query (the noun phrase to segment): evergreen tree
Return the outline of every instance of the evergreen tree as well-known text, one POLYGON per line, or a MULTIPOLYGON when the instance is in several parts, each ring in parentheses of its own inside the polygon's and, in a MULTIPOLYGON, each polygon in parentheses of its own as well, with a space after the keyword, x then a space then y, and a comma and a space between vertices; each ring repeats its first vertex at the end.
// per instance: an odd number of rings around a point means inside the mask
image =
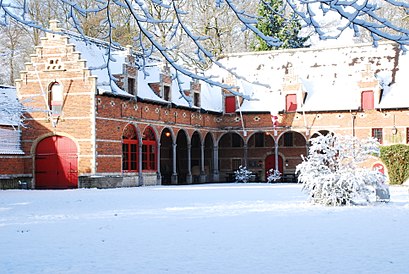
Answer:
POLYGON ((252 45, 253 50, 260 51, 280 49, 297 48, 305 47, 304 45, 308 38, 309 37, 298 37, 301 30, 301 24, 294 12, 288 13, 285 8, 283 0, 268 0, 261 2, 258 11, 259 20, 256 26, 264 35, 279 39, 283 43, 279 46, 272 46, 266 43, 266 41, 259 37, 257 37, 257 42, 252 45))

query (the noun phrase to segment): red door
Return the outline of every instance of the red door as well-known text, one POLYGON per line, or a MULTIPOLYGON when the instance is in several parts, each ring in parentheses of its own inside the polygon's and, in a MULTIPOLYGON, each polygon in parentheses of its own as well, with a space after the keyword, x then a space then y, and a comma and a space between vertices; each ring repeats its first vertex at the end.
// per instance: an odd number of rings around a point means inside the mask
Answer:
POLYGON ((78 158, 76 145, 72 140, 66 137, 58 136, 53 136, 44 139, 37 144, 35 160, 35 184, 37 189, 55 189, 78 188, 78 171, 77 164, 78 158))
MULTIPOLYGON (((269 155, 265 158, 265 170, 266 174, 270 169, 274 169, 276 168, 275 163, 275 155, 273 154, 269 155)), ((278 157, 278 168, 280 173, 283 174, 283 160, 281 156, 279 154, 278 157)))

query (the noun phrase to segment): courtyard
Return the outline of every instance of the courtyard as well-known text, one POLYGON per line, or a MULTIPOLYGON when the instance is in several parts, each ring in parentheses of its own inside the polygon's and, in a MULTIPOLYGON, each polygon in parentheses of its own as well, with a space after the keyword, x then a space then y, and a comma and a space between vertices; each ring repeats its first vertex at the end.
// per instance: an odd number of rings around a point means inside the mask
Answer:
POLYGON ((232 273, 405 273, 409 267, 407 256, 407 244, 409 240, 409 197, 408 188, 404 186, 391 186, 391 201, 387 203, 376 203, 366 206, 326 207, 309 204, 300 184, 231 183, 227 184, 208 184, 110 189, 40 190, 8 190, 0 192, 0 243, 3 252, 0 261, 0 273, 232 273))

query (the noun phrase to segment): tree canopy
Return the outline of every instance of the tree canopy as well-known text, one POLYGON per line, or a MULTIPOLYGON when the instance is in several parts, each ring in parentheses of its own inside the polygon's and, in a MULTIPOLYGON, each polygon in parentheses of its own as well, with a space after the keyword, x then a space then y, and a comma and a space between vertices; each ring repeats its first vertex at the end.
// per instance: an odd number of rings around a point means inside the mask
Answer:
POLYGON ((265 40, 258 36, 256 42, 253 46, 254 50, 259 51, 278 49, 299 48, 304 47, 305 42, 308 40, 308 37, 300 37, 301 26, 300 19, 294 12, 289 13, 284 7, 285 7, 283 0, 270 0, 259 4, 258 11, 259 20, 256 25, 257 29, 267 36, 277 38, 281 42, 279 46, 270 46, 265 40))

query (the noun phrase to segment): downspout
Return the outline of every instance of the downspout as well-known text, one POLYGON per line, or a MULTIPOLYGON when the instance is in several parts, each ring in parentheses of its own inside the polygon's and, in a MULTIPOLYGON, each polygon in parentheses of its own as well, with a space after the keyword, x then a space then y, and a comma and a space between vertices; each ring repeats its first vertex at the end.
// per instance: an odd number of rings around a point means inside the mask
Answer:
POLYGON ((246 137, 247 135, 247 131, 245 129, 243 118, 242 112, 241 110, 241 106, 239 101, 238 96, 234 96, 236 97, 237 105, 239 109, 240 118, 243 131, 243 136, 246 137))

